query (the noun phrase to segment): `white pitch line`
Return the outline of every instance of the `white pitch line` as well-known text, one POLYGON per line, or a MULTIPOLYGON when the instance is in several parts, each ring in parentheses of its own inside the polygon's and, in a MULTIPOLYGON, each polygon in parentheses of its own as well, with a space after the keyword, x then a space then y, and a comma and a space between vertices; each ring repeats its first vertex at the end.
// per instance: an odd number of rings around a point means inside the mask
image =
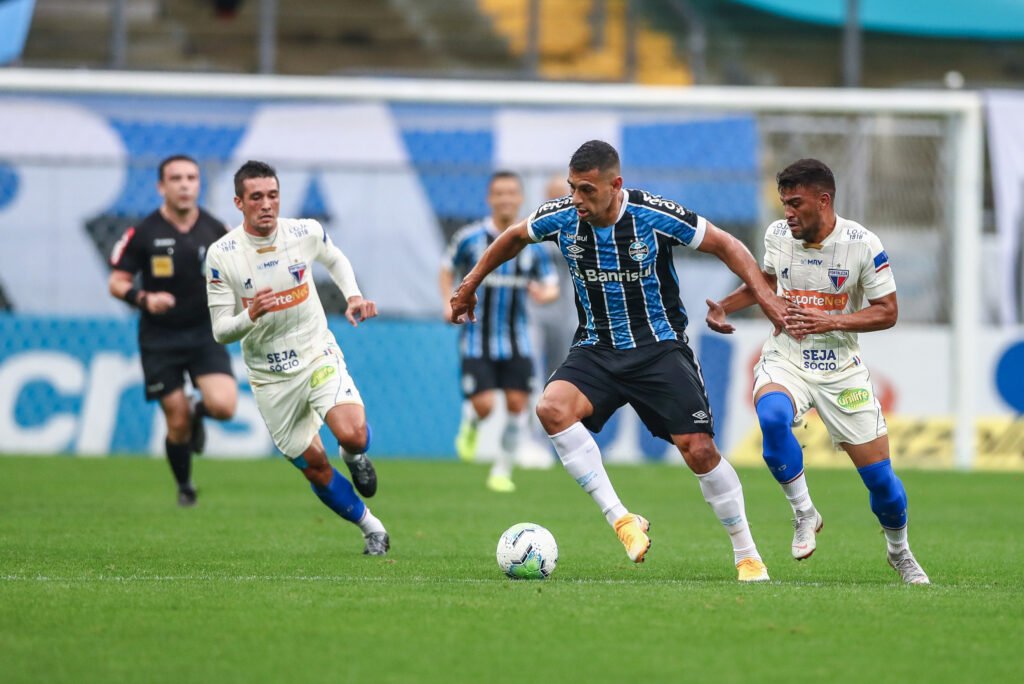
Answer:
MULTIPOLYGON (((359 576, 279 575, 109 575, 85 576, 8 575, 0 575, 0 582, 19 583, 58 583, 77 584, 100 583, 148 583, 208 582, 250 583, 265 582, 307 582, 477 585, 496 584, 509 581, 500 576, 492 579, 472 578, 441 578, 417 576, 405 577, 359 576)), ((566 585, 679 586, 711 586, 731 584, 737 586, 732 580, 688 579, 631 579, 557 578, 544 584, 566 585)), ((895 588, 902 585, 831 582, 820 582, 800 580, 774 580, 756 585, 774 587, 792 587, 873 588, 891 586, 895 588)), ((954 585, 961 589, 990 589, 1007 587, 993 584, 954 585)), ((526 584, 530 582, 515 582, 526 584)))

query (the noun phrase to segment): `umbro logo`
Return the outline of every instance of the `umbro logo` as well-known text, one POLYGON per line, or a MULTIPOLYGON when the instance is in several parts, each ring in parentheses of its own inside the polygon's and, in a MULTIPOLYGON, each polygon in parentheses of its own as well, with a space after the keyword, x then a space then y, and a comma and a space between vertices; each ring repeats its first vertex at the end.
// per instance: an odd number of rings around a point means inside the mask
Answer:
POLYGON ((692 414, 695 423, 700 424, 704 424, 708 423, 710 418, 708 414, 702 410, 700 410, 692 414))
POLYGON ((575 244, 573 244, 566 247, 567 251, 573 254, 579 254, 586 250, 583 248, 575 244))

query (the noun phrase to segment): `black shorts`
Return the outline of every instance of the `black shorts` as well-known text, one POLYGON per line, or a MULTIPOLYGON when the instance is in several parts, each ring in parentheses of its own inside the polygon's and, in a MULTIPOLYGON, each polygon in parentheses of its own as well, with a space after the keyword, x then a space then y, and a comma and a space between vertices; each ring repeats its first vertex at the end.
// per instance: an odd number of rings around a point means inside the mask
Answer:
POLYGON ((195 347, 179 349, 141 350, 141 358, 144 374, 146 399, 151 401, 162 397, 184 386, 184 373, 188 373, 195 387, 197 377, 214 373, 233 374, 229 355, 225 347, 211 339, 208 343, 195 347))
POLYGON ((593 405, 593 413, 581 422, 593 432, 599 432, 615 411, 626 403, 632 406, 652 435, 670 442, 673 434, 714 433, 713 419, 702 376, 691 349, 684 342, 665 341, 635 349, 618 350, 601 347, 575 347, 548 381, 563 380, 575 385, 593 405))
POLYGON ((531 358, 517 356, 506 360, 494 360, 486 358, 462 358, 462 388, 464 396, 469 397, 491 389, 531 391, 534 371, 531 358))

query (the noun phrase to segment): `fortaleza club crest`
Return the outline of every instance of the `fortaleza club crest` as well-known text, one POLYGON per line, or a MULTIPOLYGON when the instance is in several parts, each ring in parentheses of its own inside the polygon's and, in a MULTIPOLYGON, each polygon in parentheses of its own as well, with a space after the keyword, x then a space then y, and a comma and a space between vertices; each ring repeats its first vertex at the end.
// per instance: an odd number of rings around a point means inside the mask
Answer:
POLYGON ((828 271, 828 275, 836 290, 840 290, 849 277, 850 271, 846 269, 830 268, 828 271))
POLYGON ((292 265, 288 267, 289 272, 291 273, 296 280, 296 282, 301 284, 303 279, 304 274, 306 269, 306 263, 298 263, 292 265))
POLYGON ((645 242, 637 240, 630 244, 629 249, 629 255, 634 261, 641 262, 649 255, 649 247, 645 242))

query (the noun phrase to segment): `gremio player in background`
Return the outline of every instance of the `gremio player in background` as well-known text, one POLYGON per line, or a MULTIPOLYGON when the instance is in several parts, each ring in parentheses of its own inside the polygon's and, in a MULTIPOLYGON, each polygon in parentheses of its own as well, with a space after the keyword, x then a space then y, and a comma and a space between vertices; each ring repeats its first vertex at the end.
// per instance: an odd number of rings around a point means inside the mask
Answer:
MULTIPOLYGON (((816 159, 802 159, 783 169, 776 178, 786 218, 769 224, 765 237, 764 275, 790 303, 785 319, 786 334, 769 337, 755 370, 754 399, 763 437, 763 458, 785 493, 795 515, 792 554, 797 560, 807 559, 816 549, 816 535, 823 527, 823 518, 811 501, 804 473, 802 450, 790 427, 814 406, 835 443, 847 452, 868 490, 871 509, 880 522, 887 541, 889 563, 907 584, 929 584, 929 579, 910 551, 907 535, 907 496, 890 463, 886 423, 867 369, 860 356, 857 333, 888 329, 896 323, 898 312, 895 281, 881 242, 873 233, 853 221, 837 216, 834 209, 836 186, 831 169, 816 159)), ((717 332, 732 333, 725 316, 755 302, 746 284, 718 303, 709 300, 708 325, 717 332)))
MULTIPOLYGON (((493 412, 496 390, 503 390, 507 412, 507 421, 501 437, 500 449, 486 483, 490 490, 510 493, 515 487, 511 477, 514 460, 528 419, 526 409, 534 375, 533 352, 527 326, 527 296, 540 305, 553 301, 559 296, 557 277, 548 255, 541 245, 530 245, 514 258, 502 264, 484 280, 480 319, 463 326, 460 338, 463 393, 468 399, 455 445, 460 460, 471 461, 475 458, 479 422, 493 412)), ((448 300, 452 292, 455 275, 464 276, 480 258, 487 247, 518 218, 523 200, 521 178, 511 171, 498 171, 491 176, 488 188, 487 202, 491 210, 490 216, 462 228, 453 235, 440 272, 440 285, 447 319, 452 318, 448 300)))
POLYGON ((163 159, 158 170, 158 190, 163 199, 161 207, 127 230, 113 248, 108 286, 111 295, 140 309, 138 338, 147 400, 158 400, 167 423, 166 456, 178 488, 178 504, 187 507, 196 504, 197 494, 191 478, 193 452, 201 454, 205 445, 204 416, 226 421, 234 415, 237 402, 237 388, 227 350, 213 339, 208 311, 203 266, 208 247, 227 232, 224 224, 199 207, 200 169, 195 160, 182 154, 163 159), (202 397, 191 405, 183 389, 186 371, 202 397), (134 281, 139 273, 141 288, 134 281))
POLYGON ((278 218, 280 199, 276 170, 263 162, 249 161, 234 174, 235 204, 243 215, 243 223, 212 245, 208 257, 208 296, 214 336, 222 344, 239 340, 255 400, 277 447, 306 476, 320 500, 344 519, 360 527, 365 540, 364 555, 384 555, 390 546, 386 529, 354 491, 351 483, 331 466, 318 432, 324 421, 338 441, 358 492, 371 498, 377 489, 376 472, 365 454, 371 439, 360 394, 348 372, 343 356, 330 329, 313 280, 312 261, 322 263, 347 300, 346 317, 354 327, 377 314, 375 303, 362 297, 348 258, 335 246, 317 220, 278 218))
POLYGON ((643 561, 649 549, 648 520, 624 508, 604 468, 598 446, 588 430, 599 431, 617 409, 629 402, 652 434, 673 443, 698 478, 703 495, 731 538, 739 581, 767 581, 768 573, 757 551, 746 517, 741 484, 733 467, 721 457, 713 441, 713 421, 700 370, 685 337, 687 318, 679 297, 679 286, 671 256, 673 246, 682 245, 715 255, 750 286, 768 315, 781 327, 786 304, 770 290, 748 250, 738 240, 678 204, 640 190, 624 190, 618 154, 610 144, 594 140, 581 145, 569 161, 570 196, 543 204, 533 215, 509 228, 489 247, 452 297, 452 321, 475 320, 476 291, 486 276, 533 241, 554 240, 569 265, 576 292, 580 325, 568 357, 550 378, 536 411, 566 470, 594 500, 635 563, 643 561))

